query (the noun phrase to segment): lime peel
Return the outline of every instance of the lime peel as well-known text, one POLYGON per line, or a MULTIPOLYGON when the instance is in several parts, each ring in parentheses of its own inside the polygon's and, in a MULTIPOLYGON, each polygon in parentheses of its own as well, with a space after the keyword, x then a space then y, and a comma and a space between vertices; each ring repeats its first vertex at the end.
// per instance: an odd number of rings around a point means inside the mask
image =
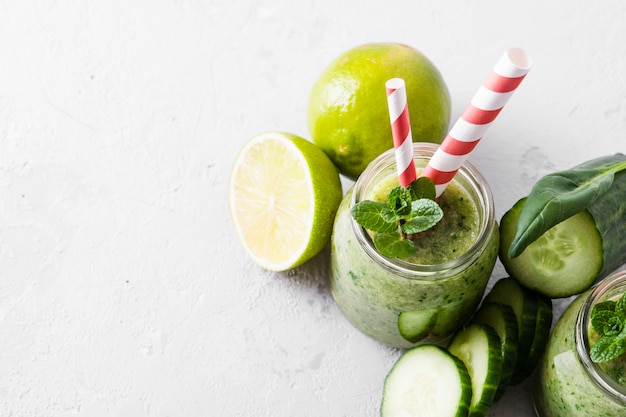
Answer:
POLYGON ((369 43, 347 50, 330 63, 322 72, 312 86, 307 106, 307 120, 312 141, 327 153, 342 174, 351 179, 356 179, 373 159, 383 152, 393 147, 392 133, 390 124, 385 84, 390 78, 401 78, 405 81, 411 122, 412 141, 441 143, 447 133, 451 110, 451 97, 442 75, 433 63, 422 53, 407 45, 396 43, 369 43))

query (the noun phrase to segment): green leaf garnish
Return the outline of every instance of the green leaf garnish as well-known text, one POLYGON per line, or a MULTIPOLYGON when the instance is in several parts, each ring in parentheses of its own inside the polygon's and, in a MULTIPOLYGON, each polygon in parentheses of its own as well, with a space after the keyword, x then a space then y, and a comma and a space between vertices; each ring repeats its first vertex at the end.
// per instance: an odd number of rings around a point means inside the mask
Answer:
POLYGON ((439 222, 443 216, 443 212, 439 206, 435 201, 424 198, 421 198, 412 202, 411 207, 410 219, 401 225, 401 230, 407 234, 416 234, 431 228, 439 222))
POLYGON ((611 312, 614 312, 616 308, 617 303, 613 301, 603 301, 603 302, 596 303, 592 309, 592 316, 597 313, 601 311, 605 311, 607 310, 611 312))
POLYGON ((434 184, 434 182, 427 177, 419 177, 414 181, 410 184, 408 188, 411 194, 412 200, 417 200, 423 198, 435 201, 436 197, 436 190, 434 184))
POLYGON ((411 194, 407 188, 400 186, 394 188, 389 192, 388 199, 388 206, 391 211, 397 216, 405 216, 410 214, 411 209, 411 205, 412 199, 411 194))
POLYGON ((626 293, 624 293, 618 301, 606 301, 596 304, 593 308, 590 316, 592 328, 597 332, 600 337, 593 345, 590 350, 590 356, 592 360, 597 363, 609 361, 618 357, 626 352, 626 293))
POLYGON ((590 356, 592 360, 597 363, 610 361, 620 356, 626 352, 626 336, 623 332, 615 336, 604 336, 596 342, 590 350, 590 356))
POLYGON ((600 311, 591 317, 591 322, 592 326, 600 336, 604 336, 605 328, 613 316, 614 318, 614 313, 610 311, 600 311))
POLYGON ((417 234, 429 229, 438 223, 443 216, 443 212, 435 200, 436 193, 434 183, 429 178, 420 177, 407 187, 395 187, 388 194, 387 203, 364 200, 354 205, 351 213, 356 222, 365 228, 375 233, 373 239, 376 249, 382 254, 389 257, 404 258, 410 257, 415 252, 415 245, 414 240, 417 234))
POLYGON ((397 230, 397 224, 394 222, 390 222, 386 221, 382 213, 384 211, 389 212, 388 206, 384 203, 365 200, 354 205, 351 211, 352 216, 360 225, 369 230, 381 233, 388 233, 397 230))
POLYGON ((596 199, 607 191, 613 183, 615 174, 626 169, 626 156, 618 153, 614 155, 601 157, 587 161, 570 169, 550 174, 543 177, 533 186, 519 215, 516 234, 509 248, 508 254, 511 259, 520 255, 527 246, 536 240, 552 227, 564 220, 588 208, 596 199))
POLYGON ((624 317, 626 318, 626 296, 622 296, 617 302, 615 306, 615 311, 619 316, 624 317))
POLYGON ((389 257, 406 258, 412 255, 415 249, 413 241, 403 238, 400 233, 377 233, 374 237, 374 243, 378 251, 384 255, 389 257))
POLYGON ((610 318, 605 324, 603 330, 604 335, 611 336, 618 335, 622 330, 624 326, 623 320, 618 317, 614 316, 610 318))

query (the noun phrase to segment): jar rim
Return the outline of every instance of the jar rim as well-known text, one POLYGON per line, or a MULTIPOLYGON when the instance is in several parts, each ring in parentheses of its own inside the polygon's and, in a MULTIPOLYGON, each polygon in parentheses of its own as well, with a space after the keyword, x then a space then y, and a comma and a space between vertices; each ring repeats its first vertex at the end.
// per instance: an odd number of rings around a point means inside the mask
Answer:
POLYGON ((591 289, 579 311, 576 322, 575 341, 578 356, 587 374, 591 380, 599 389, 616 402, 626 405, 626 388, 618 383, 611 377, 596 363, 591 360, 590 355, 590 344, 587 336, 590 317, 593 306, 605 295, 613 288, 620 285, 626 292, 626 268, 625 270, 617 271, 598 282, 591 289))
MULTIPOLYGON (((372 260, 394 274, 415 280, 434 280, 443 279, 458 274, 480 257, 488 245, 489 240, 495 228, 495 213, 493 197, 487 181, 477 168, 470 161, 466 160, 457 173, 471 188, 477 198, 476 205, 484 210, 479 217, 480 221, 478 235, 471 247, 459 257, 443 263, 432 265, 415 264, 401 259, 388 257, 379 253, 375 248, 366 230, 351 217, 352 226, 358 242, 372 260)), ((357 202, 362 188, 378 173, 386 169, 396 167, 394 149, 390 149, 374 159, 356 181, 351 198, 351 207, 357 202)), ((428 159, 434 154, 439 145, 425 142, 413 142, 414 154, 417 159, 428 159)))

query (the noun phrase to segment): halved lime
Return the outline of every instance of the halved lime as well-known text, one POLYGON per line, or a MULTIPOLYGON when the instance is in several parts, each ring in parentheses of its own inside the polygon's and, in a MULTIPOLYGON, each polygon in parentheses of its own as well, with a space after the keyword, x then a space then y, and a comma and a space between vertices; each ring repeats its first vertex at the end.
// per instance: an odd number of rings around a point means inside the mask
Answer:
POLYGON ((269 270, 282 271, 298 266, 314 256, 329 242, 335 215, 342 197, 342 188, 337 169, 323 151, 307 140, 292 134, 281 132, 269 132, 255 136, 244 145, 236 159, 230 179, 229 202, 233 224, 245 249, 255 262, 269 270))

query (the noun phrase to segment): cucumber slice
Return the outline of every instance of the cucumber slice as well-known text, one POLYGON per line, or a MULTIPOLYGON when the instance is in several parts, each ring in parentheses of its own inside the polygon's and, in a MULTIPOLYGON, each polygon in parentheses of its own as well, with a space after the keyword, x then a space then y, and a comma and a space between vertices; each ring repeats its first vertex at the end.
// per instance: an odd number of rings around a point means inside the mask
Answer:
POLYGON ((440 417, 467 417, 472 391, 470 377, 467 369, 463 362, 441 347, 434 345, 422 345, 405 351, 396 362, 385 379, 381 409, 381 417, 415 417, 419 416, 440 417))
POLYGON ((501 344, 502 366, 501 380, 494 398, 494 402, 501 398, 509 384, 516 364, 518 347, 518 342, 519 334, 517 318, 513 310, 509 305, 492 302, 488 302, 482 304, 478 311, 474 315, 472 322, 482 323, 493 328, 499 336, 501 344))
POLYGON ((437 313, 438 309, 434 309, 430 310, 421 310, 401 312, 398 317, 397 324, 400 335, 408 341, 412 343, 416 343, 424 339, 429 336, 437 321, 437 313))
POLYGON ((494 402, 496 392, 500 384, 502 369, 502 363, 501 342, 495 330, 489 326, 477 323, 471 323, 456 334, 453 338, 448 348, 449 352, 459 358, 467 367, 470 376, 472 387, 472 397, 468 416, 473 417, 481 417, 485 415, 494 402))
POLYGON ((584 210, 554 226, 532 243, 518 256, 512 259, 508 255, 509 248, 516 233, 519 214, 526 200, 524 196, 501 218, 500 231, 500 246, 499 255, 503 265, 509 275, 526 287, 552 298, 567 297, 582 292, 591 286, 598 276, 603 264, 603 253, 602 238, 590 213, 584 210))
POLYGON ((515 314, 518 325, 518 348, 516 362, 510 383, 515 384, 520 383, 524 378, 526 363, 535 334, 537 318, 538 300, 535 293, 523 287, 512 278, 508 277, 500 279, 496 282, 485 298, 485 302, 493 302, 505 304, 510 306, 515 314))
POLYGON ((517 376, 518 379, 523 380, 530 376, 536 367, 546 348, 553 320, 553 308, 551 299, 536 292, 538 304, 536 319, 535 333, 525 363, 521 368, 520 372, 517 376))

